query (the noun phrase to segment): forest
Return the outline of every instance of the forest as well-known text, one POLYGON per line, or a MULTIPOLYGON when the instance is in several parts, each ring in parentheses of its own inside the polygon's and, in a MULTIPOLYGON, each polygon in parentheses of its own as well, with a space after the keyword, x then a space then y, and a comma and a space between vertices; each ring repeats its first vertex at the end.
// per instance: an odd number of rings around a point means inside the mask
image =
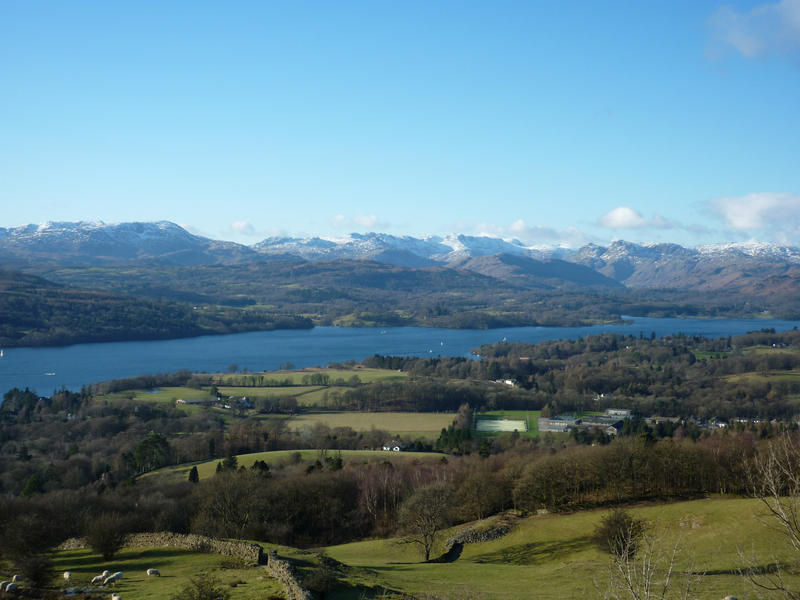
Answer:
POLYGON ((175 338, 208 334, 332 325, 365 327, 416 326, 473 329, 524 326, 574 326, 621 321, 623 315, 661 317, 749 317, 765 314, 790 319, 800 315, 798 298, 790 293, 751 296, 743 292, 721 294, 680 290, 640 290, 590 283, 581 285, 565 280, 519 278, 506 280, 463 269, 436 267, 413 269, 366 261, 341 260, 306 263, 287 260, 241 265, 215 265, 183 267, 138 263, 122 269, 107 267, 56 267, 40 265, 35 275, 0 269, 0 343, 4 346, 62 345, 80 342, 175 338))
POLYGON ((256 309, 246 310, 233 307, 211 306, 198 307, 179 302, 145 299, 99 291, 58 285, 39 278, 0 270, 0 346, 52 346, 94 342, 165 339, 260 330, 309 328, 313 325, 308 318, 256 309))

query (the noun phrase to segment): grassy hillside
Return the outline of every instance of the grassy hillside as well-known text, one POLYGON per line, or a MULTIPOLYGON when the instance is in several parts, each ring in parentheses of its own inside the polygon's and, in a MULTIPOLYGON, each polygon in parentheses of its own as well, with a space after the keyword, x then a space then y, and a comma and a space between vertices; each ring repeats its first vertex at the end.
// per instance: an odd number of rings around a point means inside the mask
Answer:
MULTIPOLYGON (((208 554, 170 548, 149 549, 124 549, 110 561, 104 561, 100 555, 87 550, 64 551, 57 553, 55 566, 58 573, 69 570, 72 576, 71 585, 90 587, 91 578, 106 569, 112 572, 123 571, 124 578, 114 586, 114 591, 123 597, 140 600, 166 600, 179 591, 193 578, 203 574, 210 574, 221 582, 230 592, 230 600, 265 600, 276 595, 283 597, 283 586, 267 574, 264 568, 245 568, 232 560, 216 554, 208 554), (146 577, 146 570, 151 567, 160 570, 162 577, 146 577)), ((102 598, 110 597, 111 590, 102 592, 102 598)))
MULTIPOLYGON (((415 594, 432 593, 443 598, 514 598, 560 599, 598 597, 594 583, 603 584, 607 580, 610 560, 593 545, 590 538, 592 531, 607 511, 597 510, 565 515, 540 515, 521 520, 515 530, 501 539, 489 542, 465 545, 461 557, 451 563, 422 564, 418 553, 410 547, 385 540, 367 541, 331 547, 326 550, 332 558, 374 574, 374 585, 415 594)), ((634 507, 630 511, 634 516, 645 519, 663 533, 665 552, 679 542, 683 548, 678 564, 680 571, 706 572, 696 598, 717 600, 728 594, 743 598, 755 596, 750 585, 736 574, 742 563, 737 551, 756 556, 751 564, 766 565, 776 556, 784 560, 791 556, 779 545, 780 538, 763 526, 756 517, 765 513, 757 501, 746 499, 728 499, 716 498, 663 505, 634 507)), ((789 579, 800 586, 800 576, 793 574, 789 579)))
MULTIPOLYGON (((610 558, 595 547, 589 536, 607 510, 596 510, 564 515, 538 515, 517 520, 514 530, 496 541, 465 545, 459 558, 449 563, 421 563, 419 555, 413 548, 393 540, 372 540, 324 548, 313 552, 275 546, 281 556, 294 560, 302 578, 319 564, 319 551, 343 564, 338 573, 340 587, 324 596, 329 599, 354 600, 377 597, 402 598, 404 593, 426 598, 473 599, 534 598, 548 600, 601 597, 598 591, 608 580, 610 558)), ((781 545, 782 539, 759 522, 765 513, 758 501, 747 499, 714 498, 661 505, 633 506, 629 510, 637 518, 646 519, 652 529, 660 532, 662 549, 669 553, 677 542, 681 549, 676 563, 678 580, 687 573, 702 574, 694 599, 717 600, 729 594, 742 598, 756 597, 751 585, 736 573, 743 564, 740 552, 748 557, 747 564, 765 566, 777 559, 788 563, 793 556, 781 545)), ((57 570, 70 570, 79 584, 104 569, 125 571, 125 578, 118 587, 123 596, 148 599, 169 597, 193 575, 210 572, 225 584, 238 583, 230 588, 232 600, 263 600, 281 589, 261 568, 221 568, 225 561, 221 556, 168 549, 145 550, 126 550, 108 564, 88 550, 63 552, 57 554, 57 570), (164 576, 159 579, 144 576, 147 567, 158 567, 164 576)), ((787 582, 800 586, 800 574, 790 573, 787 582)))
MULTIPOLYGON (((406 460, 440 460, 444 455, 431 452, 395 452, 376 450, 328 450, 327 456, 338 456, 340 453, 344 461, 361 463, 406 460)), ((200 480, 215 474, 217 465, 223 459, 210 459, 166 467, 146 473, 138 478, 143 481, 165 483, 172 481, 185 481, 192 467, 197 466, 200 480)), ((320 450, 281 450, 275 451, 253 453, 237 455, 238 465, 250 468, 256 460, 262 460, 270 466, 274 466, 282 462, 287 463, 301 461, 313 461, 321 456, 320 450)))

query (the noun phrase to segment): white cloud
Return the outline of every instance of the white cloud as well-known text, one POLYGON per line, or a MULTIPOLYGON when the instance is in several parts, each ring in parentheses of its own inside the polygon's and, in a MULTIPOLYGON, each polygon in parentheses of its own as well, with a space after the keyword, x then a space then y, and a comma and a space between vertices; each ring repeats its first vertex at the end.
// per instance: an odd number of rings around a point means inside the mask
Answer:
POLYGON ((718 216, 722 218, 727 226, 737 230, 773 230, 777 233, 797 230, 800 223, 800 196, 788 193, 752 193, 741 197, 722 198, 711 200, 708 204, 712 211, 718 216))
POLYGON ((535 246, 546 246, 579 247, 595 240, 578 229, 573 227, 563 230, 537 225, 529 225, 522 219, 518 219, 507 226, 484 222, 472 225, 460 223, 459 231, 470 231, 475 234, 504 238, 515 238, 528 245, 535 246))
POLYGON ((602 226, 611 229, 634 229, 646 227, 650 225, 638 211, 626 206, 620 206, 613 209, 599 218, 598 223, 602 226))
POLYGON ((343 229, 347 228, 348 219, 342 214, 338 214, 333 216, 330 220, 331 226, 337 229, 343 229))
POLYGON ((256 236, 260 235, 255 229, 251 223, 247 221, 236 221, 231 224, 231 229, 236 235, 245 236, 256 236))
POLYGON ((759 4, 749 11, 740 12, 730 6, 724 6, 715 12, 710 19, 712 38, 709 50, 712 55, 718 56, 732 50, 748 58, 752 58, 771 54, 790 54, 800 50, 800 0, 781 0, 780 2, 759 4))

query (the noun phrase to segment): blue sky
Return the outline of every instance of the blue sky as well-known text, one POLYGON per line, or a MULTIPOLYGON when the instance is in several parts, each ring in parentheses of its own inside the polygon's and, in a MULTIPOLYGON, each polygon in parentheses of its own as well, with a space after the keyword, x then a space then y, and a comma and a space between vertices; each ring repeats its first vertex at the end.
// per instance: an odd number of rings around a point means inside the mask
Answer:
POLYGON ((358 2, 38 2, 7 0, 0 5, 0 227, 56 220, 171 220, 208 237, 253 243, 269 235, 341 235, 350 231, 421 235, 457 232, 515 237, 529 244, 572 244, 619 239, 697 244, 755 239, 800 245, 800 0, 773 2, 450 2, 446 1, 358 2))

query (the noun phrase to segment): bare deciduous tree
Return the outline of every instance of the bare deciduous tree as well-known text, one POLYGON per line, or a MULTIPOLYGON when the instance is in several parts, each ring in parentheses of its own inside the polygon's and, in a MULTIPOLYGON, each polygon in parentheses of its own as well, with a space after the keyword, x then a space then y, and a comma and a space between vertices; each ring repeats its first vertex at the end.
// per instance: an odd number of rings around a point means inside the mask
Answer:
POLYGON ((687 600, 692 597, 703 575, 688 567, 685 571, 677 570, 677 563, 683 552, 680 539, 673 544, 666 543, 663 535, 650 532, 644 532, 636 537, 628 537, 629 543, 636 544, 635 548, 613 553, 606 585, 602 586, 595 582, 596 589, 603 600, 687 600))
MULTIPOLYGON (((765 450, 759 453, 753 460, 749 472, 751 489, 754 496, 760 499, 767 512, 768 517, 760 520, 765 526, 779 535, 775 539, 782 539, 789 549, 800 556, 800 446, 796 438, 788 434, 784 434, 769 443, 765 450)), ((739 570, 758 590, 782 596, 791 600, 800 600, 800 590, 792 588, 784 577, 784 570, 779 558, 773 557, 770 565, 755 565, 755 560, 746 558, 741 550, 739 554, 745 566, 739 570)))
POLYGON ((419 545, 424 555, 425 562, 430 559, 430 555, 435 546, 439 533, 446 527, 449 522, 450 500, 452 491, 447 483, 434 483, 422 487, 401 504, 398 516, 398 521, 404 534, 401 542, 419 545))

